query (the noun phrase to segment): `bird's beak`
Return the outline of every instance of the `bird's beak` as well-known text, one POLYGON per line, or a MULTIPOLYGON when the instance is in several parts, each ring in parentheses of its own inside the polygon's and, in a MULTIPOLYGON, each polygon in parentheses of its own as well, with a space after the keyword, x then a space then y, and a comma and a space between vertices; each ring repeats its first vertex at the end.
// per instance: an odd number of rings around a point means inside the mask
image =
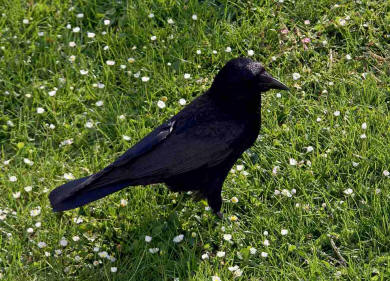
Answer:
POLYGON ((281 82, 273 77, 268 73, 265 70, 264 72, 260 74, 260 82, 262 85, 266 85, 269 89, 276 89, 285 90, 289 90, 289 88, 281 82))

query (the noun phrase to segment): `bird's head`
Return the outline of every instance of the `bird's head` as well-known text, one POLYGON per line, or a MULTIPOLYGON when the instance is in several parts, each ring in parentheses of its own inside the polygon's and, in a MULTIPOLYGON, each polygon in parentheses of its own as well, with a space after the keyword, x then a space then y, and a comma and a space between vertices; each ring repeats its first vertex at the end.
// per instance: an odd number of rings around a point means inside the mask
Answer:
POLYGON ((237 58, 229 61, 219 72, 215 78, 211 87, 213 94, 222 95, 226 98, 241 99, 252 99, 252 97, 259 96, 260 92, 265 92, 271 89, 289 90, 288 87, 270 75, 259 62, 256 62, 248 58, 237 58))

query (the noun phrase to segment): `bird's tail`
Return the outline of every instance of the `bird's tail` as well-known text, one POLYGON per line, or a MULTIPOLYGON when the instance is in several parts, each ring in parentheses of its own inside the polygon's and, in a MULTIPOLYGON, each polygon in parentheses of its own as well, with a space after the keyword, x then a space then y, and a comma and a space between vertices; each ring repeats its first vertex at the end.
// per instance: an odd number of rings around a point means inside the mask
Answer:
POLYGON ((99 199, 105 196, 120 190, 132 184, 127 181, 117 182, 104 182, 100 180, 92 180, 97 174, 85 177, 68 182, 58 187, 51 192, 49 196, 50 202, 54 212, 63 211, 76 208, 91 202, 99 199))

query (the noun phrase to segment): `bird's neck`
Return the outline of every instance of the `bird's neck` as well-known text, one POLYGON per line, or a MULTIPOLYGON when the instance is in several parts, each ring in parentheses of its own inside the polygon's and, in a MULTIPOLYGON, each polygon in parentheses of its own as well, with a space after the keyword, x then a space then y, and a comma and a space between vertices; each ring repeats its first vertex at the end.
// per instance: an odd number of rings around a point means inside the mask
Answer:
POLYGON ((241 95, 230 94, 222 96, 216 95, 210 91, 207 94, 223 109, 231 114, 240 118, 244 118, 253 117, 260 118, 261 108, 261 97, 260 93, 252 96, 249 98, 242 97, 241 95))

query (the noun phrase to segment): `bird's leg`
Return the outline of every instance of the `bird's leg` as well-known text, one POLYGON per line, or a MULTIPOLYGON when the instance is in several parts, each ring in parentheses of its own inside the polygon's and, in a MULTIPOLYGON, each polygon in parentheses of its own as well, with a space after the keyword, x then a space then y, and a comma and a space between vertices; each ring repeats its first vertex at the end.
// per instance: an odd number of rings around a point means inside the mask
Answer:
POLYGON ((221 190, 220 186, 219 188, 215 188, 209 192, 207 194, 208 203, 209 205, 212 209, 215 214, 221 219, 223 218, 223 214, 220 212, 222 204, 221 190))

